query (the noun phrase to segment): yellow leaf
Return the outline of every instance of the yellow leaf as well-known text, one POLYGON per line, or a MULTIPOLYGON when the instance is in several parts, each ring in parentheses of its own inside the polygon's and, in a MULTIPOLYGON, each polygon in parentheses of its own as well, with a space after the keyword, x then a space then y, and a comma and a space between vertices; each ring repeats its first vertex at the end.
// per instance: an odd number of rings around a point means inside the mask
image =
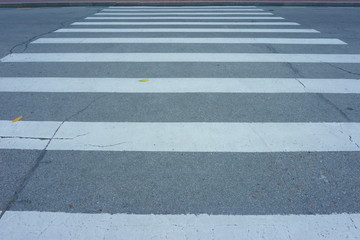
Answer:
POLYGON ((139 82, 147 82, 151 80, 148 79, 143 79, 139 80, 139 82))
POLYGON ((12 122, 16 122, 22 119, 23 117, 24 116, 20 116, 12 120, 12 122))

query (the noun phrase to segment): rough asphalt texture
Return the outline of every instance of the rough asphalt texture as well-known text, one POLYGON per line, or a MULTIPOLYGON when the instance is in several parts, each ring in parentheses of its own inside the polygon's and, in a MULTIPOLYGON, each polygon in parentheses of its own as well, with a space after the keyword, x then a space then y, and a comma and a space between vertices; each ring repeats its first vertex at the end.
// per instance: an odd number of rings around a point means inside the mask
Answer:
MULTIPOLYGON (((0 150, 0 206, 2 210, 9 206, 11 210, 34 210, 38 211, 178 214, 194 213, 223 214, 275 214, 360 213, 360 152, 296 153, 172 153, 48 151, 41 158, 40 164, 31 170, 42 151, 0 150)), ((360 96, 352 94, 215 94, 211 93, 193 94, 133 94, 61 93, 0 93, 0 108, 1 120, 9 120, 24 114, 24 121, 61 121, 74 114, 70 121, 105 122, 121 121, 170 122, 360 122, 360 96), (94 99, 98 100, 89 105, 94 99)), ((189 33, 182 34, 172 33, 165 36, 182 37, 311 37, 338 38, 349 44, 345 46, 220 44, 108 44, 68 45, 54 44, 28 45, 29 40, 41 37, 123 37, 164 36, 156 33, 113 34, 109 33, 96 34, 56 33, 50 32, 91 15, 103 8, 48 8, 26 9, 0 9, 0 56, 4 57, 11 52, 72 52, 186 52, 281 53, 360 53, 360 29, 357 23, 360 16, 360 8, 296 8, 262 7, 276 15, 301 24, 300 28, 309 28, 319 30, 320 34, 227 33, 223 34, 189 33)), ((170 77, 285 77, 342 78, 360 78, 359 64, 356 64, 219 63, 0 63, 0 76, 5 77, 135 77, 143 78, 170 77)))

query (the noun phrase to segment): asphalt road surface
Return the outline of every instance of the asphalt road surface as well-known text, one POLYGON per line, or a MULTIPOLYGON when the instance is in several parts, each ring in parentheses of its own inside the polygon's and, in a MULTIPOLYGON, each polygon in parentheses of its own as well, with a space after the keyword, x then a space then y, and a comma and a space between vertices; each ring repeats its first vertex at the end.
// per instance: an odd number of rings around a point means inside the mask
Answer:
POLYGON ((64 8, 0 9, 0 204, 1 210, 0 239, 261 239, 360 239, 360 45, 360 8, 296 7, 138 7, 83 8, 64 8))

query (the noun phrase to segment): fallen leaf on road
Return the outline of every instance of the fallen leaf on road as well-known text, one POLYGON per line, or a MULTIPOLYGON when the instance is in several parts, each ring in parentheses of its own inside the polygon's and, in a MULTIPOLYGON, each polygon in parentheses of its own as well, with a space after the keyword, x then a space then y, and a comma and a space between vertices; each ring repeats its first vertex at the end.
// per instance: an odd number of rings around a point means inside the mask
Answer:
POLYGON ((151 80, 148 79, 143 79, 139 80, 139 82, 147 82, 151 80))
POLYGON ((24 116, 20 116, 12 120, 12 122, 16 122, 22 119, 23 117, 24 116))

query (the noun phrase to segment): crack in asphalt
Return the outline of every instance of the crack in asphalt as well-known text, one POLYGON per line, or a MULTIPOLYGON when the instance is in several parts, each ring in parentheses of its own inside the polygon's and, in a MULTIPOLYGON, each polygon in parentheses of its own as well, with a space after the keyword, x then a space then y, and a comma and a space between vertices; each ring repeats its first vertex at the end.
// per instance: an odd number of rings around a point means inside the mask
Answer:
MULTIPOLYGON (((324 101, 328 104, 332 106, 335 110, 339 112, 339 113, 346 121, 351 122, 351 120, 343 110, 342 110, 335 104, 330 100, 323 95, 325 94, 320 93, 316 93, 316 94, 320 99, 324 101)), ((285 63, 293 72, 295 74, 299 77, 301 78, 305 78, 304 77, 296 67, 291 63, 285 63)), ((306 88, 305 84, 303 84, 298 78, 294 78, 305 88, 306 88)), ((328 63, 329 65, 334 67, 337 68, 337 67, 333 65, 328 63)), ((271 49, 276 52, 277 51, 273 48, 268 48, 271 49)))
POLYGON ((278 53, 278 51, 271 45, 266 45, 266 48, 272 53, 278 53))
MULTIPOLYGON (((332 106, 335 110, 339 112, 339 113, 346 121, 351 122, 351 120, 343 110, 342 110, 330 100, 327 98, 321 93, 316 93, 316 94, 320 99, 324 101, 328 104, 332 106)), ((301 78, 305 78, 304 77, 300 72, 292 63, 286 62, 285 65, 287 65, 292 71, 295 75, 301 78)), ((360 74, 351 72, 341 68, 329 63, 326 63, 329 65, 333 67, 351 74, 360 75, 360 74)), ((274 53, 278 53, 278 52, 273 46, 267 45, 266 47, 270 52, 274 53)), ((298 78, 294 78, 305 88, 306 88, 305 84, 303 84, 298 78)))
POLYGON ((18 53, 22 53, 26 51, 30 43, 34 40, 47 34, 49 34, 57 30, 66 26, 68 21, 65 21, 60 23, 60 27, 51 30, 44 33, 39 34, 30 38, 29 39, 14 46, 9 50, 9 54, 18 53), (16 48, 21 47, 19 46, 23 46, 23 49, 24 50, 15 52, 16 48))
POLYGON ((349 216, 350 219, 353 224, 355 229, 358 229, 356 225, 356 224, 352 218, 352 217, 349 216))
POLYGON ((108 145, 100 145, 88 144, 85 146, 92 146, 102 148, 114 146, 119 145, 121 145, 129 142, 119 142, 121 143, 117 143, 108 145))
POLYGON ((349 141, 353 143, 358 147, 356 148, 360 148, 360 146, 355 142, 353 140, 351 135, 349 135, 349 141))
POLYGON ((347 73, 354 75, 360 76, 360 73, 353 72, 340 67, 330 63, 328 63, 326 64, 332 67, 347 73))
MULTIPOLYGON (((284 65, 288 66, 293 73, 297 76, 303 78, 303 76, 300 72, 293 64, 289 62, 285 62, 284 65)), ((279 53, 274 47, 270 45, 266 45, 266 48, 272 53, 279 53)), ((304 86, 305 89, 305 85, 297 79, 296 79, 300 84, 304 86)))
POLYGON ((0 139, 25 139, 42 140, 55 140, 53 139, 58 140, 72 140, 79 137, 84 136, 90 134, 88 133, 84 134, 81 134, 74 137, 68 138, 48 138, 34 137, 30 137, 14 136, 0 136, 0 139))
POLYGON ((342 115, 345 119, 346 121, 351 122, 351 120, 343 110, 342 110, 330 100, 323 95, 325 94, 320 93, 316 93, 317 96, 324 101, 330 105, 338 111, 340 115, 342 115))
MULTIPOLYGON (((60 26, 56 28, 46 32, 45 33, 41 33, 37 35, 32 37, 27 40, 17 44, 10 49, 8 54, 18 53, 22 53, 26 51, 30 43, 38 38, 51 33, 57 30, 70 25, 71 24, 76 21, 83 19, 83 18, 88 16, 88 14, 86 14, 71 20, 72 21, 67 20, 59 23, 60 26), (23 46, 23 47, 22 51, 15 51, 19 46, 23 46)), ((103 8, 99 8, 95 13, 99 13, 102 9, 103 8)))
MULTIPOLYGON (((63 120, 56 129, 53 134, 51 138, 47 139, 48 141, 46 145, 34 162, 32 167, 30 169, 25 175, 18 187, 16 188, 14 193, 1 212, 0 216, 0 220, 3 216, 17 200, 20 194, 27 184, 35 171, 39 166, 41 162, 45 156, 47 152, 47 149, 53 139, 56 139, 55 136, 64 123, 74 117, 80 114, 86 110, 93 104, 97 101, 109 95, 104 94, 94 99, 87 105, 78 111, 63 120)), ((80 136, 84 136, 90 133, 86 133, 73 137, 75 138, 80 136)))
POLYGON ((297 77, 301 77, 302 79, 304 77, 300 72, 292 63, 286 62, 285 65, 287 65, 296 76, 297 74, 297 77))
POLYGON ((306 87, 304 83, 302 82, 297 78, 295 78, 296 81, 300 83, 303 87, 305 90, 306 88, 306 87))

